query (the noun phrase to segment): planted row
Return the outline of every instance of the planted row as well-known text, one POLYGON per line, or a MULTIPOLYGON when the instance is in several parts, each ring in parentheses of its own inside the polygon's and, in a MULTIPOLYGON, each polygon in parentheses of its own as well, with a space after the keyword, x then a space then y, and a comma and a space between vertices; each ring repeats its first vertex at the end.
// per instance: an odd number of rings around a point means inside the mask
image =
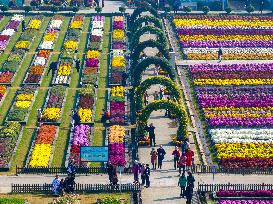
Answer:
POLYGON ((110 122, 116 124, 124 124, 125 122, 125 91, 123 86, 117 86, 111 88, 110 103, 110 122))

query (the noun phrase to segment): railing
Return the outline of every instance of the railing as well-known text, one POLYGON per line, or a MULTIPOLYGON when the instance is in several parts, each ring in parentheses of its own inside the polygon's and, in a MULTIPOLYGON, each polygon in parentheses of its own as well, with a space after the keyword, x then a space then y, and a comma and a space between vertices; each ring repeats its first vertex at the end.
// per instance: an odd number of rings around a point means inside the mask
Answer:
MULTIPOLYGON (((67 174, 67 168, 63 167, 56 167, 40 168, 36 168, 20 167, 16 167, 16 175, 21 174, 67 174)), ((76 168, 76 174, 87 174, 85 175, 92 174, 105 174, 107 173, 107 169, 106 168, 102 166, 103 167, 89 167, 83 168, 85 167, 80 168, 76 168)), ((132 168, 125 168, 123 173, 124 173, 128 174, 132 172, 131 169, 132 168)))
POLYGON ((194 173, 205 173, 203 174, 210 173, 215 173, 234 174, 261 174, 272 175, 273 173, 273 167, 264 168, 258 167, 252 167, 242 168, 244 167, 238 168, 226 168, 221 166, 217 166, 199 165, 195 165, 189 169, 194 173))
MULTIPOLYGON (((113 186, 115 185, 95 184, 75 184, 74 189, 75 192, 78 193, 86 192, 91 193, 102 193, 125 192, 140 192, 141 188, 139 184, 124 184, 113 186)), ((12 184, 12 193, 37 193, 50 194, 52 191, 52 184, 48 184, 44 183, 46 184, 12 184)))
POLYGON ((198 192, 211 192, 223 190, 234 191, 248 191, 265 190, 273 190, 273 184, 235 184, 229 184, 231 183, 225 184, 199 184, 198 182, 198 189, 197 187, 198 192))

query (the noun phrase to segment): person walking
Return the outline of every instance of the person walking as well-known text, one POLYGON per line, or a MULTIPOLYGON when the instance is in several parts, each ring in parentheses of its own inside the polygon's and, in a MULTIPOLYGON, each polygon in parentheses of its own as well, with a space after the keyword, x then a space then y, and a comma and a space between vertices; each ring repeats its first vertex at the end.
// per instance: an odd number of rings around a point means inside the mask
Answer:
POLYGON ((174 169, 176 170, 178 162, 180 157, 180 153, 178 148, 176 146, 175 149, 172 153, 172 154, 174 158, 174 169))
POLYGON ((149 164, 146 164, 145 172, 145 176, 146 186, 144 187, 149 188, 150 186, 150 171, 149 164))
POLYGON ((141 185, 145 185, 145 170, 146 168, 144 162, 141 166, 141 182, 142 180, 141 185))
POLYGON ((221 46, 218 51, 218 62, 220 63, 222 61, 222 57, 223 53, 221 46))
POLYGON ((186 161, 186 165, 187 169, 191 169, 189 168, 193 166, 194 156, 194 152, 190 149, 188 149, 186 153, 186 157, 187 157, 186 161))
POLYGON ((77 58, 75 62, 76 64, 76 66, 75 66, 78 73, 80 72, 80 63, 81 63, 79 58, 77 58))
POLYGON ((164 95, 164 90, 163 86, 160 86, 159 97, 160 95, 160 100, 163 99, 164 95))
POLYGON ((185 194, 185 189, 187 185, 187 180, 185 174, 184 173, 179 177, 178 186, 180 186, 181 190, 180 194, 181 195, 179 196, 184 198, 185 194))
POLYGON ((185 154, 182 154, 179 159, 178 164, 179 171, 179 175, 181 175, 181 169, 183 169, 183 174, 185 174, 186 164, 186 158, 185 154))
POLYGON ((60 182, 59 177, 57 174, 52 182, 52 192, 54 196, 57 196, 59 192, 60 182))
POLYGON ((193 192, 193 187, 191 185, 187 185, 185 193, 186 199, 187 199, 186 204, 191 204, 192 203, 191 200, 192 202, 193 192))
POLYGON ((108 162, 106 167, 107 169, 108 176, 110 184, 112 184, 113 176, 113 170, 114 172, 113 165, 109 162, 108 162))
POLYGON ((159 100, 159 95, 158 91, 155 91, 153 95, 154 97, 155 102, 157 100, 159 100))
POLYGON ((182 147, 182 154, 186 154, 187 150, 189 149, 190 145, 187 138, 185 139, 184 140, 184 141, 181 147, 182 147))
POLYGON ((164 159, 164 157, 166 153, 162 146, 162 145, 159 146, 161 147, 157 149, 158 159, 158 168, 162 169, 162 163, 164 159))
POLYGON ((155 126, 154 128, 153 123, 152 123, 147 127, 146 128, 147 132, 148 130, 150 141, 150 146, 154 145, 155 146, 156 145, 155 140, 155 126))
POLYGON ((132 170, 134 177, 134 182, 132 183, 136 184, 139 183, 139 178, 140 168, 137 160, 135 160, 133 165, 132 170))
POLYGON ((144 104, 145 106, 148 105, 148 100, 149 94, 148 96, 147 90, 144 94, 144 104))
POLYGON ((26 28, 25 24, 25 20, 23 18, 22 23, 22 32, 24 32, 26 28))
MULTIPOLYGON (((167 108, 165 112, 165 117, 170 117, 170 112, 168 108, 167 108)), ((167 101, 171 100, 170 99, 170 97, 167 97, 167 101)))
POLYGON ((154 170, 155 168, 156 170, 157 162, 157 158, 158 154, 156 150, 153 148, 152 147, 152 151, 150 152, 151 158, 151 162, 154 170))
POLYGON ((193 190, 194 186, 195 178, 194 177, 190 171, 188 171, 187 174, 188 174, 187 179, 187 185, 191 187, 193 190))

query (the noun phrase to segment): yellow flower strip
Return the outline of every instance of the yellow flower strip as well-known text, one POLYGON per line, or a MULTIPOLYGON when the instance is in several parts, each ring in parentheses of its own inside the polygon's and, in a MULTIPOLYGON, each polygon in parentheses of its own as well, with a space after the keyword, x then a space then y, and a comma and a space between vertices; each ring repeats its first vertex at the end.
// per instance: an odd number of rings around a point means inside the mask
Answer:
MULTIPOLYGON (((223 60, 235 60, 233 59, 242 60, 250 60, 255 59, 264 60, 271 59, 273 58, 273 54, 269 54, 270 53, 266 54, 223 54, 222 57, 223 60)), ((218 57, 217 53, 213 54, 206 54, 202 53, 198 54, 194 53, 188 53, 187 55, 189 60, 217 60, 218 58, 218 57)))
POLYGON ((247 40, 254 41, 258 40, 269 41, 273 40, 273 35, 227 35, 229 36, 225 35, 180 35, 179 37, 180 41, 190 41, 188 40, 195 41, 245 41, 247 40))
POLYGON ((32 19, 28 26, 29 29, 39 29, 39 28, 41 24, 41 20, 34 19, 33 21, 32 19))
POLYGON ((234 117, 239 118, 237 117, 242 118, 255 118, 268 117, 272 117, 273 115, 273 113, 269 112, 265 113, 251 113, 247 112, 243 113, 228 113, 219 112, 215 113, 205 113, 205 117, 207 118, 222 117, 234 117))
POLYGON ((87 53, 87 58, 94 58, 99 59, 100 57, 100 52, 96 50, 88 50, 87 53))
POLYGON ((229 144, 223 143, 225 144, 215 144, 215 146, 217 150, 217 158, 237 158, 235 157, 244 158, 273 158, 273 144, 251 144, 253 143, 247 144, 239 144, 237 143, 233 144, 229 144))
POLYGON ((30 101, 16 101, 15 106, 18 108, 24 108, 25 109, 30 107, 32 102, 30 101))
POLYGON ((29 47, 30 46, 30 42, 28 41, 20 41, 16 43, 15 47, 18 49, 25 49, 29 47))
POLYGON ((117 87, 112 87, 111 90, 111 95, 113 96, 117 96, 124 97, 124 87, 122 86, 115 86, 117 87))
POLYGON ((124 142, 125 132, 125 128, 123 126, 115 125, 110 127, 109 140, 110 143, 122 143, 124 142))
POLYGON ((35 94, 18 94, 16 98, 16 100, 21 101, 31 101, 33 99, 34 95, 35 94))
POLYGON ((84 123, 87 122, 91 122, 92 118, 92 111, 91 109, 87 109, 79 108, 78 113, 78 114, 80 118, 80 122, 84 123))
POLYGON ((125 65, 125 60, 124 56, 117 56, 112 58, 112 62, 111 63, 113 67, 124 67, 125 65))
POLYGON ((49 33, 45 34, 45 35, 43 40, 46 41, 53 41, 51 42, 55 41, 55 40, 57 36, 55 33, 49 33))
POLYGON ((250 27, 269 26, 273 26, 273 21, 267 20, 254 20, 250 21, 240 20, 218 20, 206 19, 202 20, 192 19, 174 19, 173 21, 175 25, 180 27, 181 26, 243 26, 250 27))
POLYGON ((269 110, 273 110, 273 107, 271 106, 267 106, 269 107, 215 107, 203 108, 204 111, 241 111, 239 110, 246 111, 244 110, 251 111, 256 111, 269 110))
POLYGON ((234 85, 272 85, 273 83, 273 79, 194 79, 194 84, 197 85, 213 85, 217 86, 234 85))
POLYGON ((64 64, 60 65, 60 66, 58 70, 58 75, 61 76, 69 76, 71 72, 72 66, 72 64, 64 64))
POLYGON ((50 156, 52 151, 52 145, 48 144, 35 144, 32 152, 31 157, 29 164, 29 167, 48 167, 49 165, 50 156))
POLYGON ((61 113, 61 109, 59 108, 47 108, 43 111, 42 116, 43 119, 52 120, 59 120, 60 118, 61 113))

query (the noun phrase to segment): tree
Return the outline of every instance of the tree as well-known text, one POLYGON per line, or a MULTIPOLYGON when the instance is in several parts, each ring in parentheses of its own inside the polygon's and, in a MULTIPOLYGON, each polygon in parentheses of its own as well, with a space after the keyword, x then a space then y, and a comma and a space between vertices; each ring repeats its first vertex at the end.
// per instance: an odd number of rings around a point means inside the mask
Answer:
POLYGON ((30 2, 30 6, 35 7, 39 5, 37 1, 33 0, 30 2))
POLYGON ((24 9, 25 13, 30 13, 28 12, 32 11, 32 7, 30 6, 25 6, 24 9))
POLYGON ((79 7, 76 7, 76 6, 72 8, 72 10, 75 14, 76 13, 79 11, 79 7))
POLYGON ((101 13, 102 9, 101 7, 97 6, 95 9, 95 10, 97 13, 101 13))
POLYGON ((202 9, 202 10, 204 14, 208 14, 210 10, 211 9, 207 6, 204 6, 202 9))
POLYGON ((228 8, 225 8, 226 13, 229 14, 233 11, 232 10, 230 7, 226 7, 228 8))
POLYGON ((120 8, 119 6, 119 11, 124 14, 126 10, 126 8, 122 6, 120 8))
POLYGON ((58 12, 59 8, 55 6, 53 6, 52 8, 51 6, 51 11, 53 14, 57 12, 58 12))
POLYGON ((251 5, 250 5, 246 7, 246 11, 250 14, 250 13, 254 12, 255 8, 251 5))
POLYGON ((15 6, 15 3, 12 1, 11 0, 8 4, 9 9, 10 8, 15 6))
POLYGON ((1 6, 1 11, 4 13, 9 10, 9 7, 7 6, 1 6))
POLYGON ((189 13, 192 11, 191 7, 187 6, 184 6, 183 9, 184 13, 185 11, 187 15, 189 13))

